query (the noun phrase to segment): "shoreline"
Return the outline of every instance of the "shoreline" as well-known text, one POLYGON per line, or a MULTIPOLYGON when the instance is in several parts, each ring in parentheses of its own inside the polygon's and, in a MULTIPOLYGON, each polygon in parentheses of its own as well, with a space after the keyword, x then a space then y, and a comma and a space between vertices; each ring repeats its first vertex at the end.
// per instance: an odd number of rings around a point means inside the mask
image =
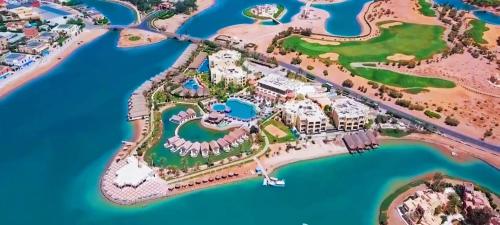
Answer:
POLYGON ((451 139, 433 134, 429 135, 421 134, 411 134, 401 138, 395 138, 384 136, 381 137, 381 142, 385 144, 395 144, 412 142, 429 145, 433 147, 438 150, 449 158, 458 162, 467 162, 475 160, 479 160, 484 162, 497 169, 500 169, 500 158, 498 154, 487 150, 474 148, 455 141, 451 139))
MULTIPOLYGON (((211 171, 207 171, 207 173, 185 178, 178 181, 174 180, 170 181, 161 180, 167 185, 180 184, 184 185, 179 189, 174 189, 169 191, 158 197, 127 204, 114 201, 106 196, 100 184, 100 191, 105 200, 115 205, 127 207, 131 206, 146 205, 153 202, 163 201, 176 196, 190 193, 209 188, 215 188, 221 185, 230 184, 260 177, 252 172, 257 165, 251 158, 247 158, 240 163, 211 171), (187 183, 192 183, 196 180, 200 181, 201 179, 211 177, 222 174, 226 174, 236 171, 241 175, 236 177, 214 181, 213 183, 206 183, 196 186, 188 186, 187 183)), ((259 159, 266 170, 269 174, 273 174, 283 167, 297 163, 344 155, 349 153, 345 147, 333 144, 329 144, 335 148, 327 150, 324 148, 317 148, 312 149, 308 148, 300 150, 292 150, 284 153, 280 147, 286 146, 284 143, 270 145, 270 151, 266 154, 270 154, 278 148, 281 154, 273 155, 267 157, 262 154, 259 159)), ((449 154, 452 150, 444 144, 435 140, 434 138, 422 140, 417 137, 406 137, 398 139, 382 137, 381 140, 382 144, 405 144, 412 143, 431 146, 450 159, 460 163, 465 163, 474 159, 483 161, 498 169, 500 166, 492 162, 464 150, 460 155, 466 152, 471 155, 464 155, 464 157, 453 157, 449 154)), ((113 163, 121 151, 119 150, 116 154, 109 162, 109 165, 113 163)), ((134 124, 134 132, 140 131, 139 127, 134 124)), ((134 141, 139 136, 134 135, 134 141)), ((444 139, 444 137, 438 136, 438 138, 444 139)))
POLYGON ((215 5, 216 1, 217 0, 202 0, 198 1, 198 8, 190 14, 189 15, 185 14, 177 14, 169 18, 164 20, 160 20, 156 18, 150 21, 152 28, 156 30, 160 30, 164 29, 163 33, 164 32, 169 33, 176 33, 179 28, 183 25, 190 19, 200 13, 210 8, 215 5))
POLYGON ((98 28, 99 29, 85 30, 79 35, 73 38, 63 46, 56 49, 48 55, 36 62, 32 65, 24 70, 18 71, 6 79, 0 82, 0 99, 1 99, 28 83, 41 77, 47 73, 66 59, 76 50, 89 43, 108 32, 106 29, 98 28))
POLYGON ((133 23, 131 24, 128 25, 130 26, 137 25, 141 23, 142 21, 142 15, 141 13, 136 6, 129 2, 120 0, 106 0, 113 3, 119 4, 128 8, 133 11, 135 15, 135 19, 133 23))

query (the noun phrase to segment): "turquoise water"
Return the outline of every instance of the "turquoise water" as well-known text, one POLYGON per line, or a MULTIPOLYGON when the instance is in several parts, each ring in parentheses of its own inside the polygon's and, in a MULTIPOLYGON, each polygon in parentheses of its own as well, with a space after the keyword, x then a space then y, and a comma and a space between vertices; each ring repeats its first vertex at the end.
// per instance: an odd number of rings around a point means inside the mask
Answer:
MULTIPOLYGON (((39 224, 44 225, 104 225, 227 224, 249 225, 258 224, 345 224, 368 225, 374 224, 378 205, 394 184, 408 181, 412 178, 429 172, 440 171, 479 183, 499 193, 500 189, 500 171, 480 161, 463 164, 451 161, 430 147, 412 144, 388 146, 360 155, 349 155, 293 164, 278 171, 276 176, 286 179, 287 187, 283 189, 263 188, 259 178, 195 192, 145 206, 129 207, 119 207, 106 202, 101 196, 98 189, 99 178, 107 162, 120 145, 121 141, 131 138, 131 126, 126 121, 127 99, 131 92, 145 80, 170 66, 186 47, 186 43, 169 40, 151 46, 125 49, 116 48, 119 33, 111 32, 76 51, 53 70, 35 81, 31 82, 4 98, 0 99, 0 178, 0 224, 15 225, 39 224)), ((165 113, 163 117, 164 123, 172 115, 187 107, 181 106, 165 113)), ((123 18, 122 22, 133 21, 133 18, 123 18)), ((113 5, 106 5, 110 9, 113 14, 113 5)), ((157 152, 168 152, 165 148, 157 152)), ((167 130, 172 128, 167 124, 167 130)))
POLYGON ((192 142, 196 142, 195 141, 199 142, 216 140, 225 136, 229 132, 225 131, 217 131, 206 128, 205 127, 201 125, 200 120, 193 120, 188 122, 187 122, 180 127, 179 130, 179 136, 183 138, 192 142))
POLYGON ((200 73, 208 73, 209 71, 209 63, 208 59, 205 59, 198 69, 197 71, 200 73))
POLYGON ((254 104, 243 101, 239 99, 233 98, 231 98, 226 101, 226 103, 216 103, 211 106, 212 110, 214 110, 220 112, 225 112, 230 116, 237 119, 248 120, 255 118, 257 114, 256 106, 254 104))
POLYGON ((225 112, 227 108, 229 110, 224 103, 217 103, 212 105, 212 110, 219 112, 225 112))
POLYGON ((127 7, 123 5, 114 3, 104 0, 82 0, 82 2, 89 6, 94 8, 106 16, 110 20, 111 24, 116 25, 127 25, 133 23, 135 20, 135 13, 127 7))
POLYGON ((312 6, 314 7, 328 11, 330 15, 326 23, 326 30, 330 33, 334 35, 349 36, 356 36, 361 34, 362 29, 358 20, 357 21, 357 16, 362 9, 365 4, 373 0, 347 0, 342 2, 334 4, 316 4, 312 6))
POLYGON ((200 87, 198 83, 195 79, 190 79, 186 81, 183 85, 183 87, 189 90, 197 91, 199 88, 200 87))
MULTIPOLYGON (((154 160, 155 165, 181 165, 181 157, 178 152, 173 153, 168 149, 164 148, 163 144, 167 141, 167 139, 175 135, 175 129, 179 125, 169 121, 170 117, 188 109, 188 108, 197 109, 197 108, 191 105, 177 105, 176 107, 166 110, 162 115, 162 120, 164 127, 163 133, 159 143, 148 153, 148 157, 154 160)), ((228 133, 227 131, 213 131, 206 128, 201 125, 199 120, 194 120, 184 124, 183 126, 179 128, 179 136, 187 140, 194 141, 204 141, 217 139, 222 137, 228 133)), ((189 161, 188 163, 194 163, 194 161, 191 157, 187 157, 189 161)), ((200 154, 198 158, 202 158, 200 154)))
POLYGON ((219 30, 225 27, 238 24, 251 24, 255 21, 247 17, 242 14, 243 10, 249 7, 260 4, 281 4, 285 6, 287 11, 285 15, 280 20, 284 23, 290 22, 292 17, 300 12, 300 8, 304 4, 296 0, 246 0, 242 1, 236 0, 216 0, 213 6, 196 15, 190 19, 182 26, 180 28, 177 33, 182 34, 188 34, 195 37, 207 38, 215 34, 219 30))
POLYGON ((500 16, 497 15, 493 13, 484 11, 478 10, 478 8, 472 5, 466 3, 462 0, 434 0, 435 3, 445 5, 450 5, 457 9, 469 11, 473 11, 473 14, 481 20, 487 23, 496 25, 500 25, 500 16))
POLYGON ((255 118, 255 117, 257 113, 256 106, 251 103, 246 102, 238 99, 232 98, 231 98, 226 101, 226 106, 230 109, 229 116, 245 120, 249 120, 255 118))
POLYGON ((59 15, 60 16, 66 16, 71 14, 67 12, 50 6, 46 5, 42 5, 41 7, 40 5, 40 9, 41 9, 48 12, 59 15))

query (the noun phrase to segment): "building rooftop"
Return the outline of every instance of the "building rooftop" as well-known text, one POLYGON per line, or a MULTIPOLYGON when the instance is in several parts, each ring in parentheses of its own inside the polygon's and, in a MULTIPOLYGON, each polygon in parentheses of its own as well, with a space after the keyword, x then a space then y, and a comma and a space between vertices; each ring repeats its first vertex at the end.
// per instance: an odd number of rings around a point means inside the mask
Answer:
POLYGON ((126 159, 127 160, 127 164, 121 168, 116 171, 116 176, 113 183, 120 187, 128 186, 137 187, 147 179, 154 176, 154 171, 145 164, 139 162, 137 158, 131 156, 126 159))
POLYGON ((338 97, 334 99, 333 100, 331 105, 333 110, 337 113, 339 117, 357 117, 366 116, 369 112, 370 110, 368 106, 346 97, 338 97))
POLYGON ((317 93, 318 91, 318 87, 314 85, 295 80, 279 75, 275 74, 270 74, 257 81, 260 85, 261 84, 272 87, 279 90, 283 92, 291 91, 295 93, 296 94, 301 94, 305 96, 310 94, 317 93))
POLYGON ((320 107, 309 99, 304 99, 306 100, 296 101, 291 101, 284 103, 281 107, 281 109, 288 113, 291 113, 301 117, 303 116, 307 117, 308 120, 314 120, 319 121, 328 119, 328 118, 320 107))

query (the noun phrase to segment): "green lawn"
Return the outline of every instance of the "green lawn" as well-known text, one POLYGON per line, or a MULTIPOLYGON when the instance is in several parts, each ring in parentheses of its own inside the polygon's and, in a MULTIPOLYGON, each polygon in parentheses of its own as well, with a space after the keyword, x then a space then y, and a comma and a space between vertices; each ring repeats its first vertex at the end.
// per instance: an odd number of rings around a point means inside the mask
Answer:
POLYGON ((293 141, 296 139, 289 127, 282 123, 282 122, 272 119, 269 119, 271 120, 265 122, 261 127, 265 134, 268 138, 270 143, 280 143, 293 141), (284 137, 280 138, 278 138, 272 135, 265 130, 265 127, 271 124, 275 126, 286 133, 288 134, 284 137))
POLYGON ((351 68, 351 62, 385 62, 387 57, 397 53, 415 56, 416 60, 426 59, 437 53, 444 51, 448 47, 442 37, 445 28, 438 26, 424 25, 404 23, 404 24, 382 29, 381 35, 375 38, 365 41, 352 41, 344 42, 339 45, 324 45, 316 43, 305 42, 300 36, 293 36, 286 38, 283 42, 283 47, 287 49, 293 49, 297 51, 310 56, 317 57, 324 53, 334 52, 339 54, 339 63, 352 72, 367 79, 393 86, 406 88, 421 87, 451 88, 456 86, 453 82, 441 79, 413 76, 380 69, 366 68, 351 68))
POLYGON ((278 10, 274 15, 273 14, 274 18, 279 18, 282 14, 285 9, 285 6, 280 4, 277 5, 278 10))
POLYGON ((139 36, 132 36, 128 38, 130 41, 137 41, 141 39, 139 36))
POLYGON ((425 0, 418 0, 418 2, 420 6, 419 10, 424 16, 435 17, 436 15, 435 11, 432 8, 432 4, 428 2, 425 0))
POLYGON ((408 135, 411 133, 397 129, 383 129, 380 131, 382 135, 391 137, 400 138, 408 135))
POLYGON ((472 27, 468 30, 466 31, 472 38, 475 42, 479 44, 484 44, 488 42, 482 38, 485 31, 489 30, 489 28, 487 28, 485 22, 475 19, 473 21, 472 19, 469 23, 472 27))

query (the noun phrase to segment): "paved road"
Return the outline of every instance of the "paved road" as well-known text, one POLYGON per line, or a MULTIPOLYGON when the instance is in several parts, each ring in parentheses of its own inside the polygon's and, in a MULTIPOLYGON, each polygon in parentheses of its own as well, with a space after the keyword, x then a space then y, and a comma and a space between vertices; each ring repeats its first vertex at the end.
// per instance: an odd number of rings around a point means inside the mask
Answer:
POLYGON ((361 99, 369 99, 374 102, 378 104, 380 108, 396 114, 404 118, 414 121, 418 121, 424 124, 428 124, 433 126, 438 131, 443 135, 450 138, 468 145, 472 145, 498 153, 500 153, 500 146, 487 143, 479 139, 468 136, 437 124, 426 122, 419 119, 408 113, 402 111, 390 105, 384 103, 377 100, 374 100, 345 88, 340 85, 334 83, 326 80, 324 78, 310 74, 305 71, 299 67, 288 63, 283 62, 279 62, 279 65, 289 70, 299 74, 304 75, 308 74, 313 77, 315 77, 315 81, 325 84, 330 85, 336 89, 344 90, 350 93, 350 95, 356 98, 361 99))

